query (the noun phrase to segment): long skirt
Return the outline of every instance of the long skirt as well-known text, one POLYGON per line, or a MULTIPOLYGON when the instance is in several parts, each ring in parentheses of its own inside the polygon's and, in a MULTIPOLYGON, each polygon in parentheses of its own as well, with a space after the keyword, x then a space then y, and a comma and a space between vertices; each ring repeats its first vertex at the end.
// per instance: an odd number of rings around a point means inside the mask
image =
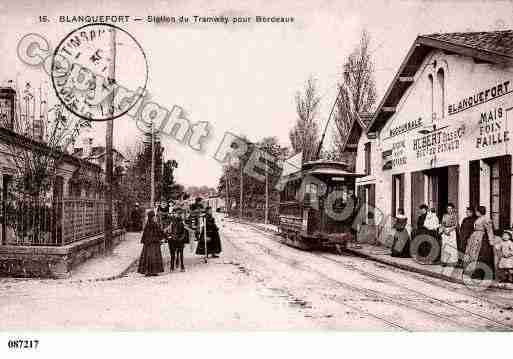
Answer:
POLYGON ((394 257, 400 257, 405 258, 410 257, 410 240, 409 235, 406 229, 398 230, 395 232, 391 255, 394 257))
POLYGON ((484 279, 487 272, 489 277, 491 272, 491 278, 486 278, 487 279, 493 279, 495 270, 493 249, 488 241, 488 237, 484 231, 474 231, 468 240, 465 255, 463 259, 463 265, 464 271, 474 279, 484 279))
MULTIPOLYGON (((217 232, 210 233, 210 236, 207 236, 207 253, 210 254, 219 254, 221 251, 221 243, 220 238, 218 232, 217 232)), ((196 248, 196 255, 205 255, 205 243, 203 234, 201 234, 198 244, 196 248)))
POLYGON ((443 233, 441 236, 441 241, 442 245, 441 250, 441 260, 442 264, 453 265, 457 265, 458 261, 458 252, 456 235, 456 231, 451 231, 449 235, 443 233))
POLYGON ((153 275, 159 273, 164 272, 163 264, 163 260, 161 251, 161 247, 160 243, 151 243, 149 244, 144 244, 141 255, 139 261, 138 269, 138 273, 149 275, 153 275))

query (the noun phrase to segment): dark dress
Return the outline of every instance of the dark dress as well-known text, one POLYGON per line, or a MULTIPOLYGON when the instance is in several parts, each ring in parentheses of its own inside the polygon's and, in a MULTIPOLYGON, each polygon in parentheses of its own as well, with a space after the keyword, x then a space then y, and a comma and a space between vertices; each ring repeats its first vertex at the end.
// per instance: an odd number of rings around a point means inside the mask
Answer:
POLYGON ((142 230, 142 217, 141 210, 138 208, 134 208, 131 213, 130 220, 131 227, 130 225, 131 231, 133 231, 138 232, 142 230))
MULTIPOLYGON (((219 254, 221 251, 221 242, 219 234, 219 231, 214 218, 210 214, 206 214, 205 216, 207 235, 208 238, 207 243, 207 254, 219 254)), ((204 239, 203 230, 202 230, 196 252, 197 255, 205 255, 205 244, 204 239)))
POLYGON ((145 226, 141 241, 143 243, 143 247, 138 266, 138 273, 149 275, 154 275, 164 271, 163 264, 163 260, 161 250, 161 241, 166 238, 164 233, 154 221, 149 221, 145 226))
POLYGON ((394 227, 396 231, 394 238, 391 255, 394 257, 398 257, 405 258, 410 257, 410 240, 408 232, 406 229, 407 217, 401 218, 400 217, 395 219, 394 227))
POLYGON ((468 240, 472 234, 474 230, 474 224, 477 218, 477 216, 472 216, 468 217, 465 217, 462 222, 460 228, 460 234, 458 244, 458 249, 461 254, 464 254, 466 250, 468 240))

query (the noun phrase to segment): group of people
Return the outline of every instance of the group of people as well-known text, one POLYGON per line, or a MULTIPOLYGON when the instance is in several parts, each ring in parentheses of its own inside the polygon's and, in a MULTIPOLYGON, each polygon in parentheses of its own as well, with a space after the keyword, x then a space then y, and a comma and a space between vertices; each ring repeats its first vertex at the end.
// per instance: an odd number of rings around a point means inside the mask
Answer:
POLYGON ((491 219, 487 214, 486 207, 480 206, 475 209, 467 206, 467 215, 460 224, 458 220, 455 205, 449 202, 440 222, 434 208, 430 208, 424 204, 419 207, 421 213, 417 220, 417 229, 410 234, 407 229, 407 219, 402 208, 398 209, 393 226, 395 231, 392 247, 392 257, 414 257, 422 262, 439 263, 444 266, 462 267, 465 273, 475 279, 491 279, 495 278, 500 281, 513 282, 513 232, 505 229, 500 237, 495 236, 491 219), (412 239, 418 239, 413 247, 412 239))
POLYGON ((204 208, 201 202, 201 198, 197 198, 195 202, 191 205, 189 210, 178 206, 173 209, 171 214, 160 211, 156 214, 152 209, 147 214, 147 220, 143 232, 141 241, 143 247, 138 266, 138 272, 147 276, 154 276, 164 272, 164 268, 161 247, 162 243, 167 243, 170 254, 170 272, 179 267, 181 271, 185 270, 183 258, 184 246, 188 244, 197 244, 195 254, 200 255, 217 257, 221 251, 221 242, 218 229, 210 207, 204 208), (208 252, 205 253, 205 246, 208 252))

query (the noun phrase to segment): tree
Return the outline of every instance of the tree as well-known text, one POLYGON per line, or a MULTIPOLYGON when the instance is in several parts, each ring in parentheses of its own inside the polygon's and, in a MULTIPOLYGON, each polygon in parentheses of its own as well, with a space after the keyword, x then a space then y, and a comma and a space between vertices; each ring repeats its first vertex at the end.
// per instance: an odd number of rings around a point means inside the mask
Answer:
POLYGON ((364 30, 361 35, 359 46, 353 50, 346 60, 343 66, 343 76, 339 88, 339 97, 337 102, 334 120, 336 129, 333 134, 333 145, 335 152, 341 155, 353 124, 356 119, 356 114, 370 112, 376 101, 376 90, 374 76, 374 66, 369 49, 370 40, 370 35, 364 30))
MULTIPOLYGON (((234 209, 238 210, 242 204, 243 208, 251 207, 263 207, 265 200, 265 181, 260 180, 251 176, 247 172, 243 171, 243 204, 240 203, 240 178, 241 174, 240 167, 224 166, 222 175, 219 180, 217 190, 219 194, 229 200, 226 204, 228 209, 232 209, 232 203, 236 204, 234 209)), ((267 137, 256 143, 247 142, 248 148, 245 155, 241 156, 239 159, 243 169, 245 168, 252 153, 257 150, 264 151, 271 155, 279 161, 285 159, 288 154, 288 148, 281 146, 276 137, 267 137)), ((274 190, 281 173, 279 163, 266 163, 270 168, 267 175, 268 177, 270 196, 270 207, 277 206, 279 198, 278 192, 274 190)), ((257 167, 252 169, 260 174, 265 177, 265 171, 257 167)))
POLYGON ((168 202, 171 200, 176 200, 180 196, 183 191, 183 186, 179 187, 175 183, 174 175, 174 171, 178 166, 177 160, 167 160, 163 165, 162 184, 162 188, 161 192, 163 201, 168 202))
POLYGON ((30 83, 27 83, 22 95, 18 94, 17 105, 17 116, 13 119, 11 128, 15 133, 24 136, 6 146, 9 153, 9 160, 14 166, 16 172, 13 177, 14 191, 12 195, 17 196, 21 199, 30 199, 36 207, 44 200, 51 197, 51 189, 55 182, 57 172, 69 148, 76 140, 82 129, 91 127, 90 121, 85 120, 71 114, 59 103, 48 110, 46 101, 42 99, 41 90, 39 97, 39 106, 36 106, 36 97, 30 83))
MULTIPOLYGON (((124 150, 128 163, 120 182, 121 184, 117 193, 121 198, 119 198, 129 203, 149 203, 150 199, 151 177, 151 168, 148 164, 151 160, 151 143, 149 147, 146 141, 140 139, 124 150)), ((183 186, 175 184, 174 171, 178 166, 178 162, 173 159, 165 161, 162 165, 162 152, 160 145, 156 149, 156 164, 155 168, 156 188, 156 199, 160 198, 160 194, 162 191, 162 199, 167 201, 177 199, 183 192, 183 186)))
POLYGON ((315 157, 319 141, 318 113, 320 104, 320 98, 317 94, 317 90, 314 78, 310 77, 305 85, 304 94, 297 92, 295 97, 297 117, 296 124, 289 133, 290 140, 294 153, 303 152, 303 161, 307 161, 315 159, 315 157))

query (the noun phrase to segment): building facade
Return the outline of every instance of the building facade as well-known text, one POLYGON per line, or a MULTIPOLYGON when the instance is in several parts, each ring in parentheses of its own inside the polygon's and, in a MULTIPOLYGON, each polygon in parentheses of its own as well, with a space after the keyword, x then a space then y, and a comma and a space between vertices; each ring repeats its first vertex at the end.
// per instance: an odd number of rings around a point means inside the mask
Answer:
POLYGON ((371 123, 359 140, 356 171, 367 175, 357 180, 357 188, 370 212, 374 212, 375 223, 383 226, 382 236, 390 226, 390 218, 396 215, 398 209, 403 208, 409 219, 409 226, 415 227, 419 206, 423 203, 436 210, 440 219, 450 202, 456 206, 460 222, 467 206, 485 205, 497 232, 511 226, 511 170, 513 111, 513 31, 492 32, 438 34, 419 36, 412 46, 378 107, 371 123))

